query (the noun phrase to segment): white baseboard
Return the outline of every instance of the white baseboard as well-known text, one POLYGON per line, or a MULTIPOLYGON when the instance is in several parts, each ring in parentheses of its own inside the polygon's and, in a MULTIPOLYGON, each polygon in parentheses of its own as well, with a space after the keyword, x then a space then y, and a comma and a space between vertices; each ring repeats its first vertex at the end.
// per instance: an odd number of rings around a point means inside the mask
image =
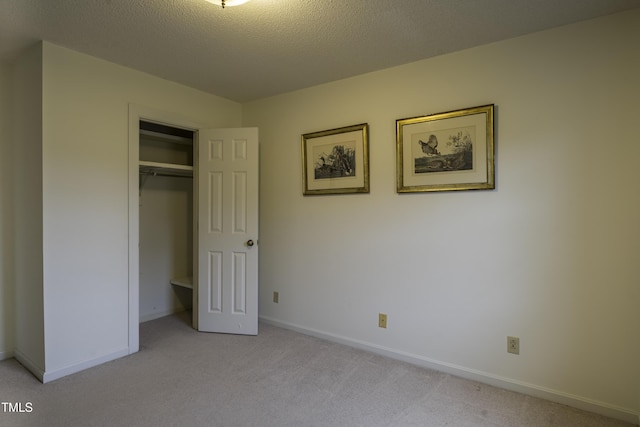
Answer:
POLYGON ((554 402, 617 419, 634 424, 640 424, 640 414, 630 410, 594 400, 500 376, 413 354, 342 336, 300 326, 261 315, 260 320, 268 324, 353 347, 412 364, 498 387, 554 402))
POLYGON ((14 357, 14 351, 10 350, 12 351, 0 351, 0 361, 12 358, 14 357))
POLYGON ((175 308, 167 310, 150 313, 139 316, 139 323, 142 323, 153 320, 163 317, 181 312, 191 308, 179 307, 175 307, 175 308))
POLYGON ((118 351, 93 359, 69 366, 63 368, 50 371, 45 371, 41 380, 44 383, 50 382, 55 380, 99 365, 125 356, 129 354, 128 348, 125 348, 118 351))
POLYGON ((14 356, 19 363, 20 363, 28 370, 39 380, 43 383, 51 382, 55 380, 87 369, 119 358, 129 354, 128 349, 124 349, 111 353, 107 355, 63 368, 51 371, 44 371, 23 354, 16 350, 14 356))
POLYGON ((14 355, 15 359, 34 375, 38 380, 43 381, 44 371, 40 368, 30 359, 18 350, 14 350, 14 355))

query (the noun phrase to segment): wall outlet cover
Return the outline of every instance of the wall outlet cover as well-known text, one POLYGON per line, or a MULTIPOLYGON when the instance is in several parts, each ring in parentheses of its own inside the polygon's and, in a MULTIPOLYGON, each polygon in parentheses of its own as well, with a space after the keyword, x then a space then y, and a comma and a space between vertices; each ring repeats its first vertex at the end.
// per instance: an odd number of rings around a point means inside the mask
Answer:
POLYGON ((519 338, 517 337, 508 336, 507 339, 507 349, 508 353, 519 355, 519 338))
POLYGON ((387 326, 387 315, 382 313, 379 313, 379 319, 378 326, 381 328, 386 328, 387 326))

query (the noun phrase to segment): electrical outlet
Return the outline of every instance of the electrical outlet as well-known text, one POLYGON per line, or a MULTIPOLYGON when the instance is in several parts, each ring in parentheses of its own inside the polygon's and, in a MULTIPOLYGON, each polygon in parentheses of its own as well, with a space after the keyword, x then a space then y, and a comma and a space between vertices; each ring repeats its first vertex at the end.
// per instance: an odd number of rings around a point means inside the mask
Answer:
POLYGON ((508 336, 507 339, 507 349, 508 353, 519 355, 519 338, 517 337, 508 336))
POLYGON ((379 313, 379 319, 378 326, 381 328, 387 328, 387 315, 382 313, 379 313))
POLYGON ((273 293, 273 301, 274 303, 278 303, 279 301, 279 292, 275 291, 273 293))

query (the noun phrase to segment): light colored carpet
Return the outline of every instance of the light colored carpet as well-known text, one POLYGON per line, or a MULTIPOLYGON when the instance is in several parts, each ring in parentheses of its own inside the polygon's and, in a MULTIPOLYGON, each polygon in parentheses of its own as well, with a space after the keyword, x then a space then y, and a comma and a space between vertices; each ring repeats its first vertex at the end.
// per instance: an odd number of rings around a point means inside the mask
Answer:
POLYGON ((13 359, 0 362, 0 401, 33 403, 32 413, 8 413, 0 411, 0 426, 198 426, 242 427, 367 426, 563 426, 630 426, 619 421, 415 366, 269 325, 261 324, 258 337, 199 333, 190 328, 189 312, 140 324, 141 352, 43 385, 13 359))

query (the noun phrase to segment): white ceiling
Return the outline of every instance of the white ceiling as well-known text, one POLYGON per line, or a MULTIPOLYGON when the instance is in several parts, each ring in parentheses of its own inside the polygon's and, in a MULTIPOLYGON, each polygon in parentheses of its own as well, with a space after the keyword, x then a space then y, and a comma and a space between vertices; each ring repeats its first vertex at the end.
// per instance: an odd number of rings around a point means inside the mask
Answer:
POLYGON ((239 102, 249 101, 488 43, 629 9, 640 7, 640 0, 262 0, 254 0, 242 6, 221 8, 203 0, 0 0, 0 61, 10 61, 24 49, 41 39, 81 52, 136 69, 239 102))

